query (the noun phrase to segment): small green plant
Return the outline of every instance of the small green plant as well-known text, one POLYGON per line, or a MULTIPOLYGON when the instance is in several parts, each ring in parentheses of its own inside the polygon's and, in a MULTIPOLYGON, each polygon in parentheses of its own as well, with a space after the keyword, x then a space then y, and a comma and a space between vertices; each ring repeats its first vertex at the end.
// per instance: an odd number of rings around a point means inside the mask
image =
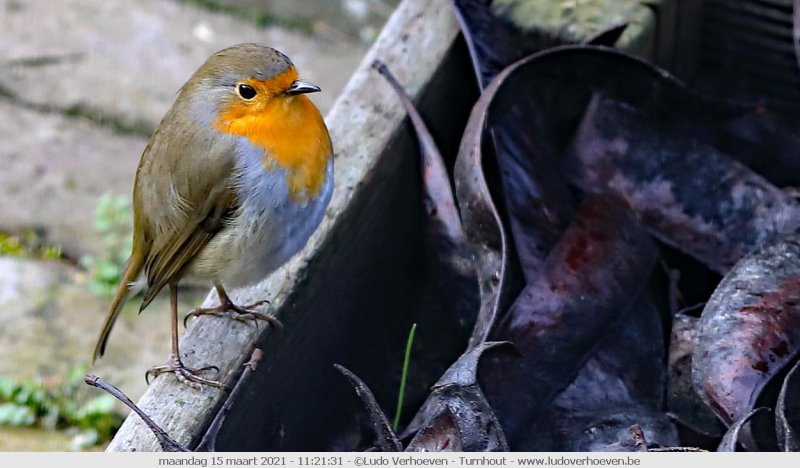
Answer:
POLYGON ((409 365, 411 351, 417 325, 415 322, 411 328, 408 337, 405 350, 400 384, 395 415, 393 423, 393 428, 396 432, 399 427, 403 404, 405 396, 405 390, 409 365))
POLYGON ((51 429, 65 430, 74 434, 74 440, 80 440, 83 447, 96 444, 110 439, 122 423, 123 416, 115 410, 115 399, 110 395, 101 395, 83 402, 79 401, 78 392, 83 386, 83 377, 87 368, 79 366, 71 370, 66 376, 55 379, 48 379, 48 383, 36 380, 28 380, 16 381, 7 377, 0 376, 0 426, 21 427, 39 426, 51 429))
POLYGON ((0 255, 20 257, 18 256, 24 256, 28 253, 23 246, 19 238, 5 233, 0 233, 0 255))
POLYGON ((81 258, 80 263, 89 272, 89 287, 92 292, 108 297, 112 296, 120 280, 123 267, 131 251, 132 239, 132 229, 131 225, 132 209, 127 197, 106 193, 99 198, 95 211, 94 222, 95 230, 100 234, 103 245, 102 253, 95 255, 88 255, 81 258))
POLYGON ((7 256, 44 259, 58 259, 62 257, 62 252, 60 246, 52 246, 44 245, 40 236, 33 230, 29 230, 19 236, 13 235, 4 232, 0 232, 0 256, 7 256))

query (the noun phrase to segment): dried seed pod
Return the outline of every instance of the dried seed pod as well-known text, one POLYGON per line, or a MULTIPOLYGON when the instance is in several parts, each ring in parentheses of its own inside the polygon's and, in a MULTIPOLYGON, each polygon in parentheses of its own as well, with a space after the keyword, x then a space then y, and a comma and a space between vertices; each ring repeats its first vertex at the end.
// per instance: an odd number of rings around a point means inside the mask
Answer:
POLYGON ((741 260, 722 281, 706 305, 700 320, 692 370, 694 387, 709 407, 729 425, 743 418, 752 410, 761 391, 771 378, 781 371, 800 351, 800 235, 792 233, 764 246, 741 260))

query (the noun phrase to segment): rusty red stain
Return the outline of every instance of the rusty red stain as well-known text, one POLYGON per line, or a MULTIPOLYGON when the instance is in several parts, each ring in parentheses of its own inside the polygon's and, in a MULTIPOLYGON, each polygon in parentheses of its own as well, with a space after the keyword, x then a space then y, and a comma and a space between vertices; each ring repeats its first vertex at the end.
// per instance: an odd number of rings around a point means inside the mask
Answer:
POLYGON ((789 307, 796 307, 800 301, 800 277, 792 277, 783 283, 776 291, 768 292, 763 295, 758 303, 745 306, 740 308, 740 311, 746 313, 755 313, 774 312, 778 313, 789 307))
POLYGON ((567 252, 564 260, 567 266, 573 271, 579 271, 584 264, 589 263, 590 259, 587 250, 587 245, 589 241, 582 233, 572 244, 570 248, 567 252))
MULTIPOLYGON (((610 240, 609 234, 600 229, 612 229, 611 223, 616 221, 605 213, 605 219, 601 217, 600 209, 594 204, 587 204, 587 208, 582 211, 580 216, 576 221, 576 226, 574 239, 570 239, 569 247, 564 256, 564 263, 573 271, 578 271, 584 268, 594 267, 596 263, 596 253, 604 251, 603 244, 610 240)), ((612 212, 612 216, 617 214, 612 212)))

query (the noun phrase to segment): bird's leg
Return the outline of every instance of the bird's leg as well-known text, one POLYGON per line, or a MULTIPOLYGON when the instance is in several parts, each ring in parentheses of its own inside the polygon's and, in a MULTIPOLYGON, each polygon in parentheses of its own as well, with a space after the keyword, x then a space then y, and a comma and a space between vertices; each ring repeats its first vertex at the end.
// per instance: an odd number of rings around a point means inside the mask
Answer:
POLYGON ((254 309, 264 304, 270 302, 265 300, 255 302, 245 306, 238 306, 232 302, 221 283, 214 281, 214 285, 220 300, 220 305, 215 307, 205 308, 198 308, 188 313, 184 320, 184 326, 190 317, 195 317, 203 315, 225 316, 241 322, 263 320, 270 325, 281 328, 282 324, 277 318, 269 314, 256 312, 254 309))
POLYGON ((178 381, 191 387, 198 388, 202 385, 206 385, 219 388, 228 388, 220 382, 207 379, 200 376, 199 374, 205 371, 212 370, 220 371, 216 366, 207 366, 194 369, 185 367, 181 360, 178 345, 178 309, 177 284, 170 284, 172 340, 172 350, 170 360, 170 364, 153 367, 146 372, 145 377, 148 384, 151 376, 154 378, 163 373, 174 373, 178 381))

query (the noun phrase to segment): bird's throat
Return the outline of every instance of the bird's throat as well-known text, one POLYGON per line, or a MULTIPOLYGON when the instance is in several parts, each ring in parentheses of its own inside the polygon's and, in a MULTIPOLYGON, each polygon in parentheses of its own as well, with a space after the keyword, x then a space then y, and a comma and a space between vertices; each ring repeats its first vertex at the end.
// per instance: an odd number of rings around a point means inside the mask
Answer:
POLYGON ((274 99, 256 106, 246 103, 231 105, 225 112, 221 113, 214 126, 218 131, 246 138, 253 145, 265 151, 262 163, 265 169, 270 170, 282 169, 286 171, 287 184, 291 198, 301 200, 313 198, 320 194, 326 180, 328 162, 332 152, 328 130, 318 110, 306 96, 299 96, 274 99))

